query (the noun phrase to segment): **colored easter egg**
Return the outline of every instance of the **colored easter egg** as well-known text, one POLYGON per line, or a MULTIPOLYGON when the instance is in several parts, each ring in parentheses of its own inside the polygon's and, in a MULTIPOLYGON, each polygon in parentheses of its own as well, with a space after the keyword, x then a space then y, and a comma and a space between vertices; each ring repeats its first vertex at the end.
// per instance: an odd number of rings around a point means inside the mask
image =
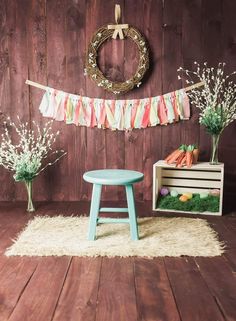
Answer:
POLYGON ((207 192, 203 192, 198 195, 200 195, 200 199, 204 199, 207 198, 209 194, 207 192))
POLYGON ((169 194, 169 192, 168 188, 164 187, 163 186, 160 190, 160 194, 163 196, 165 196, 169 194))
POLYGON ((170 193, 171 196, 173 197, 177 197, 178 196, 178 192, 176 190, 172 190, 170 193))
POLYGON ((187 192, 182 195, 186 196, 188 199, 192 199, 193 195, 192 193, 188 192, 187 192))
POLYGON ((185 195, 181 195, 179 198, 179 199, 181 202, 185 202, 189 200, 188 199, 185 195))

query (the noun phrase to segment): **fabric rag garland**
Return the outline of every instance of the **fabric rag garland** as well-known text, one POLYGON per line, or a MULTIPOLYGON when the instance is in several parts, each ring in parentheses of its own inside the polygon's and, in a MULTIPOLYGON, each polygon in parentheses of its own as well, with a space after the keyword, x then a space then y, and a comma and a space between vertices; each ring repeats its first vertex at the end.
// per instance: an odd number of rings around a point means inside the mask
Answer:
POLYGON ((104 128, 108 128, 112 130, 131 130, 135 128, 145 128, 150 126, 165 125, 182 120, 187 120, 190 116, 190 108, 189 99, 184 88, 161 96, 140 99, 124 100, 113 100, 92 98, 71 94, 48 87, 47 87, 39 108, 40 111, 44 117, 49 117, 59 121, 64 121, 68 124, 73 124, 81 126, 104 128))

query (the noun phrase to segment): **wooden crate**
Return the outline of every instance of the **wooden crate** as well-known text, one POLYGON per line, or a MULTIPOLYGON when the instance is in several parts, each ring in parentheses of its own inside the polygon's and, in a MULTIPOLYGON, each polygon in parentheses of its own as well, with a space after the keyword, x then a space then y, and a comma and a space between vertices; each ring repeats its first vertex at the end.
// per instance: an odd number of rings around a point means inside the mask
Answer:
POLYGON ((161 160, 153 165, 153 211, 177 212, 194 214, 217 215, 222 215, 223 191, 224 169, 224 164, 215 165, 211 165, 205 162, 198 163, 194 165, 189 169, 185 167, 183 168, 176 168, 175 165, 169 165, 165 162, 161 160), (220 189, 220 201, 219 212, 192 212, 172 210, 166 210, 157 208, 157 201, 160 194, 160 187, 168 187, 169 190, 176 190, 180 194, 187 192, 195 193, 208 192, 212 189, 220 189))

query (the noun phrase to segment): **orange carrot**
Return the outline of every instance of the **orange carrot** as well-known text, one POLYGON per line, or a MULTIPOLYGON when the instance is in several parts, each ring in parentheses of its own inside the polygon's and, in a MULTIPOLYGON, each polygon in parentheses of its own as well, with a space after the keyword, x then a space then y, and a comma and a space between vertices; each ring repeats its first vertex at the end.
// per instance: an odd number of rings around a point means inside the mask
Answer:
POLYGON ((181 152, 183 153, 177 158, 176 162, 176 166, 178 166, 178 164, 180 164, 185 155, 185 152, 181 152))
POLYGON ((187 151, 186 154, 186 162, 187 168, 191 168, 193 160, 193 152, 191 151, 187 151))
POLYGON ((179 157, 184 153, 182 150, 178 150, 167 162, 168 164, 172 164, 176 162, 179 157))
POLYGON ((178 149, 177 149, 174 151, 165 158, 165 160, 166 162, 174 156, 178 151, 178 149))
POLYGON ((186 147, 186 145, 181 145, 174 155, 168 159, 167 163, 170 164, 171 164, 175 163, 180 156, 184 153, 185 153, 186 147))
POLYGON ((193 164, 197 164, 199 153, 199 149, 195 147, 193 151, 193 164))
POLYGON ((178 169, 180 167, 183 167, 185 165, 186 161, 186 153, 184 153, 184 156, 181 160, 177 165, 178 169))
POLYGON ((186 156, 186 164, 189 169, 192 165, 193 161, 193 151, 195 147, 195 145, 190 145, 187 147, 186 156))

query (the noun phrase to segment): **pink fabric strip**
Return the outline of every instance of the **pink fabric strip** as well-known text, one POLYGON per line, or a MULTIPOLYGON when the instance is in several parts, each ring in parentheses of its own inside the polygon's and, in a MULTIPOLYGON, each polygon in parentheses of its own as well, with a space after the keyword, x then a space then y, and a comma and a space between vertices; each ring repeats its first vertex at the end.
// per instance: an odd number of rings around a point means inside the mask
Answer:
POLYGON ((175 121, 178 121, 179 119, 179 115, 177 103, 177 98, 175 92, 172 92, 171 94, 171 98, 174 112, 175 116, 175 121))
POLYGON ((146 128, 149 124, 150 126, 150 114, 151 102, 151 98, 148 99, 150 100, 146 103, 145 108, 145 110, 142 121, 141 126, 142 128, 146 128))
POLYGON ((184 117, 185 119, 189 119, 190 117, 190 103, 189 98, 186 93, 187 92, 183 91, 183 99, 182 97, 183 105, 184 117))
POLYGON ((94 99, 91 99, 89 105, 91 109, 91 120, 90 127, 94 127, 98 125, 97 124, 95 113, 94 103, 94 99))
POLYGON ((66 123, 66 117, 67 103, 69 98, 69 94, 66 94, 64 101, 64 120, 66 123))
POLYGON ((75 107, 74 118, 74 125, 75 123, 78 127, 79 121, 79 115, 82 104, 82 98, 81 95, 75 107))

